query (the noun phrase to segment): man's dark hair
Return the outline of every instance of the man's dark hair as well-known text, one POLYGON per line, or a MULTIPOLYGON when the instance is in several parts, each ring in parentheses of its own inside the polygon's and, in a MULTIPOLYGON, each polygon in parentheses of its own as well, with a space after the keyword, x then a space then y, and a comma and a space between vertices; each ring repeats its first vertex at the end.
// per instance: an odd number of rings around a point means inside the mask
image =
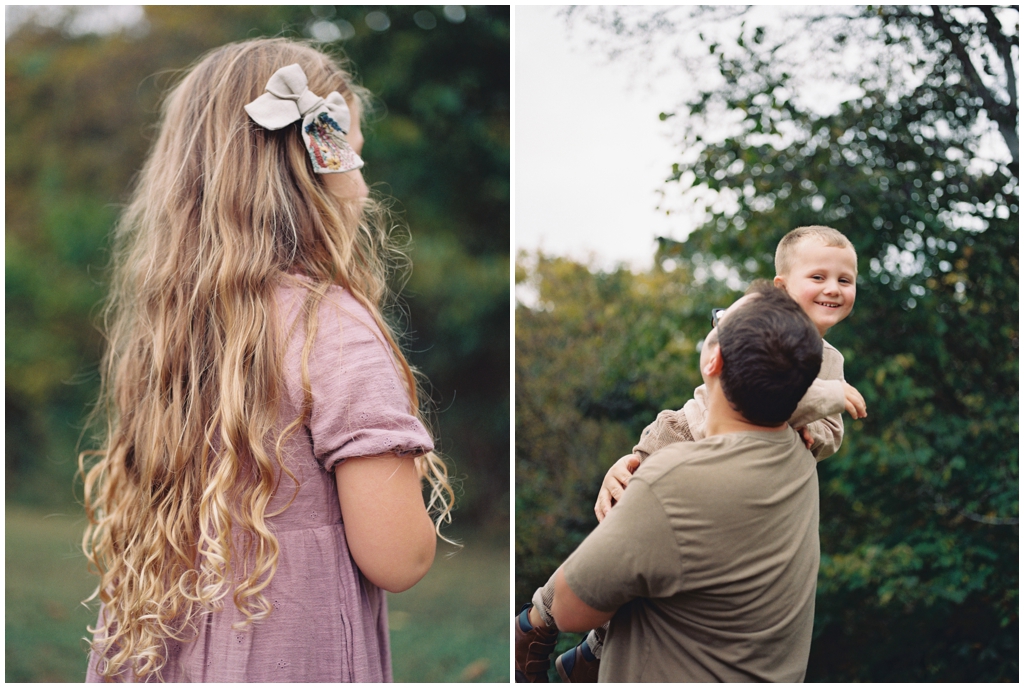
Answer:
POLYGON ((760 279, 746 292, 758 296, 729 314, 717 328, 722 360, 721 384, 726 400, 750 422, 762 426, 776 426, 787 421, 821 369, 823 342, 811 320, 787 293, 760 279))

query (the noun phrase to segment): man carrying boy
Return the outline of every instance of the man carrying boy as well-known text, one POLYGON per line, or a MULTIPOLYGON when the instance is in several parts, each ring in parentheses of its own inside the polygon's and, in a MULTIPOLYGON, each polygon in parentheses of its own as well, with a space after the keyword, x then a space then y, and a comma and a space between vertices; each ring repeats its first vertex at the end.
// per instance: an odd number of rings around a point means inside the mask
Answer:
MULTIPOLYGON (((812 226, 794 229, 782 239, 777 248, 775 286, 786 291, 808 315, 820 336, 850 313, 856 296, 856 255, 849 239, 830 227, 812 226)), ((789 424, 798 429, 816 459, 820 460, 834 453, 842 442, 843 428, 840 414, 844 408, 855 418, 866 416, 865 404, 860 394, 843 380, 842 355, 824 340, 823 360, 818 376, 791 416, 789 424)), ((620 499, 632 473, 649 454, 673 442, 702 440, 706 435, 707 388, 702 385, 683 409, 663 411, 643 433, 633 453, 620 459, 606 474, 595 508, 598 520, 603 520, 615 502, 620 499)), ((526 638, 520 623, 517 627, 517 669, 523 670, 523 680, 546 680, 547 659, 558 631, 538 628, 526 638)), ((557 666, 564 680, 575 681, 593 680, 597 670, 596 658, 601 656, 601 633, 592 632, 582 644, 558 659, 557 666)), ((535 609, 530 609, 530 617, 551 624, 550 604, 553 588, 550 582, 534 596, 535 609)))
POLYGON ((650 455, 637 470, 621 500, 554 575, 551 613, 558 629, 583 631, 613 619, 603 649, 599 672, 601 681, 800 681, 804 676, 810 645, 819 554, 817 464, 801 438, 786 422, 821 367, 822 343, 809 319, 786 293, 765 283, 733 304, 701 350, 700 371, 707 387, 706 438, 700 442, 675 443, 650 455))
MULTIPOLYGON (((834 228, 809 225, 792 230, 778 244, 775 257, 776 275, 774 285, 785 290, 809 316, 822 337, 833 326, 849 315, 855 302, 857 267, 856 254, 850 241, 834 228)), ((825 340, 822 369, 789 421, 794 428, 806 427, 805 439, 811 439, 810 449, 819 461, 835 453, 841 444, 844 430, 840 413, 845 409, 855 419, 866 415, 864 400, 858 391, 843 380, 843 356, 825 340)), ((682 409, 662 411, 654 422, 644 430, 634 450, 637 464, 656 449, 677 441, 696 441, 704 438, 703 422, 706 412, 705 387, 695 389, 694 396, 682 409)), ((607 495, 603 489, 596 510, 600 521, 611 506, 607 501, 607 495)))

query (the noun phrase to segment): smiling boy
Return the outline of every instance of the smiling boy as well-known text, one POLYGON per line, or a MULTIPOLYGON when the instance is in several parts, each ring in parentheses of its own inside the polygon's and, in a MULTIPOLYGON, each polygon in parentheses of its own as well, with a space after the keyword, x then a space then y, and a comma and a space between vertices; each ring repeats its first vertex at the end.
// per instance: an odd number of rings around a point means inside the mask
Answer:
POLYGON ((857 258, 852 245, 846 237, 836 230, 821 226, 811 226, 794 229, 780 241, 776 251, 776 275, 774 285, 786 290, 812 320, 823 338, 827 330, 850 315, 856 296, 857 258))

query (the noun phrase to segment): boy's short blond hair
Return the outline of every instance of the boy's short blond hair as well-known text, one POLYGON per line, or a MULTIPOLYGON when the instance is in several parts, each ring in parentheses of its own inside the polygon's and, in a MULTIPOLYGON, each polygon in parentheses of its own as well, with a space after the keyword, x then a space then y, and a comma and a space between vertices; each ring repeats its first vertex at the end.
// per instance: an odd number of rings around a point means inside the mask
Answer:
POLYGON ((856 251, 848 238, 836 229, 830 227, 814 225, 801 227, 792 230, 783 237, 778 244, 775 255, 775 261, 776 275, 785 275, 792 267, 794 252, 798 244, 805 238, 813 238, 819 241, 825 246, 830 247, 847 248, 856 251))

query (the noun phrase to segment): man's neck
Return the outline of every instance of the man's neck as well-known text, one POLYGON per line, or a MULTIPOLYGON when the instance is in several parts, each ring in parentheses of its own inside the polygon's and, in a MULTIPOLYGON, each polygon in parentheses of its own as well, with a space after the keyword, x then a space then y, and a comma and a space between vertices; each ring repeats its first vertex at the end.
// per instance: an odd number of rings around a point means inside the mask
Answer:
POLYGON ((759 432, 779 432, 783 431, 788 427, 788 423, 783 423, 777 426, 766 426, 758 425, 742 419, 715 419, 709 414, 705 427, 705 436, 721 435, 740 432, 758 431, 759 432))
POLYGON ((768 432, 781 432, 787 428, 788 424, 784 422, 776 426, 764 426, 751 423, 730 405, 719 387, 713 391, 709 385, 708 404, 708 412, 705 425, 705 435, 709 436, 751 431, 768 432))

